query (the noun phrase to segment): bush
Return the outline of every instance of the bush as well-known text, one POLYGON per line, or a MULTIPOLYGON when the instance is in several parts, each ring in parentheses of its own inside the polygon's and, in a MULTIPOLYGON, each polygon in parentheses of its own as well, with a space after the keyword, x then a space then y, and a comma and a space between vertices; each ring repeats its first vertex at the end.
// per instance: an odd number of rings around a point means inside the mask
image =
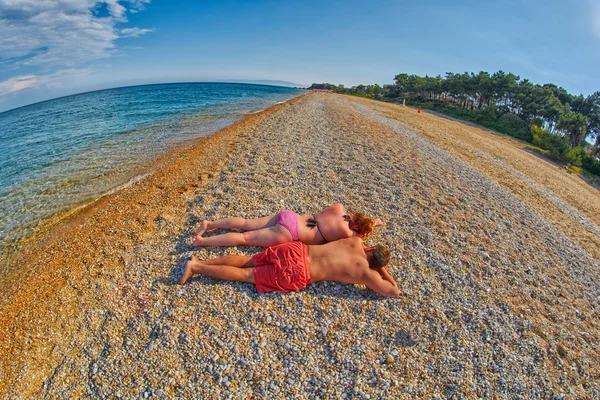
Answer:
POLYGON ((580 167, 582 164, 582 159, 583 157, 586 153, 583 147, 581 146, 576 146, 576 147, 568 150, 565 154, 565 160, 571 164, 575 166, 580 167))
POLYGON ((597 176, 600 176, 600 161, 599 161, 586 152, 582 157, 582 161, 581 164, 582 168, 593 174, 597 176))
POLYGON ((500 131, 514 137, 528 142, 532 142, 532 136, 531 132, 528 128, 528 124, 518 116, 514 114, 509 113, 501 116, 498 120, 498 124, 500 128, 500 131))
POLYGON ((557 161, 564 162, 568 162, 567 154, 571 149, 567 138, 559 134, 555 134, 545 130, 535 125, 531 125, 531 132, 534 145, 548 151, 548 156, 557 161))

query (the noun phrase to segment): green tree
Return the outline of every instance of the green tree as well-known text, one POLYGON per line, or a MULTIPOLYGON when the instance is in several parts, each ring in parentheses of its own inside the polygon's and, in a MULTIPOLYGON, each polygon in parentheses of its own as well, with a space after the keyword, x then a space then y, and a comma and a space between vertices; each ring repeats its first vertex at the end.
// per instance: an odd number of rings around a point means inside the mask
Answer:
POLYGON ((492 84, 495 97, 498 103, 497 105, 503 107, 507 111, 511 111, 511 101, 517 91, 518 84, 520 77, 510 73, 507 74, 501 70, 492 75, 492 84))
POLYGON ((565 110, 563 105, 550 88, 535 85, 525 79, 519 83, 518 88, 512 104, 524 120, 530 123, 541 121, 544 126, 552 130, 565 110))
POLYGON ((389 101, 393 101, 398 99, 401 97, 401 93, 397 84, 385 84, 382 89, 382 93, 381 94, 382 98, 387 100, 389 101))
POLYGON ((588 118, 587 133, 591 136, 596 138, 596 145, 600 144, 600 90, 588 96, 583 102, 581 109, 581 113, 588 118))
POLYGON ((410 91, 409 85, 410 87, 409 80, 409 75, 405 73, 395 75, 394 80, 396 88, 396 92, 401 96, 406 94, 410 91))
POLYGON ((560 87, 555 86, 557 85, 551 84, 544 84, 543 87, 548 89, 552 91, 555 96, 559 99, 562 104, 569 104, 573 103, 573 96, 567 92, 564 88, 560 87))
POLYGON ((459 97, 463 95, 464 92, 460 78, 460 74, 450 73, 452 72, 447 72, 446 77, 442 85, 442 89, 450 95, 452 103, 457 104, 459 97))
POLYGON ((490 74, 481 70, 477 76, 473 75, 473 79, 476 83, 476 96, 478 99, 478 109, 482 108, 483 104, 485 104, 489 107, 494 95, 494 89, 492 80, 490 74))
POLYGON ((557 128, 565 132, 568 136, 570 145, 573 148, 584 143, 584 141, 588 133, 587 130, 588 118, 579 113, 573 112, 569 112, 562 115, 558 121, 557 128))

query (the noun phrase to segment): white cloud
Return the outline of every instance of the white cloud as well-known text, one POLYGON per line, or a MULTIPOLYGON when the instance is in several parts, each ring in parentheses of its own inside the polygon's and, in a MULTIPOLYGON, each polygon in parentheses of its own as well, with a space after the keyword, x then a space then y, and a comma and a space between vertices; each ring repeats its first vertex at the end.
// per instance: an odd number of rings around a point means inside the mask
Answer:
POLYGON ((94 71, 92 68, 78 69, 70 68, 72 69, 63 69, 50 74, 38 76, 34 75, 26 75, 9 79, 0 83, 0 97, 13 93, 19 92, 26 89, 41 88, 56 88, 64 86, 66 84, 72 84, 83 80, 87 77, 94 71))
POLYGON ((154 31, 154 29, 142 29, 135 27, 133 28, 129 28, 121 29, 120 33, 120 37, 124 38, 125 37, 132 37, 136 38, 144 34, 154 31))
POLYGON ((145 9, 145 4, 149 4, 151 0, 129 0, 129 2, 131 6, 130 12, 135 13, 142 11, 145 9))
MULTIPOLYGON (((127 21, 127 8, 116 0, 105 0, 100 2, 95 0, 0 0, 0 61, 12 60, 14 65, 47 66, 72 66, 78 63, 108 57, 114 54, 116 47, 114 41, 120 37, 120 31, 116 25, 127 21), (106 9, 105 15, 100 15, 100 9, 106 9)), ((149 0, 135 0, 128 3, 133 8, 129 11, 140 11, 149 0)), ((127 28, 131 32, 128 36, 137 37, 151 30, 136 28, 127 28)))
POLYGON ((126 11, 127 11, 125 7, 118 3, 118 0, 105 0, 104 3, 106 4, 109 11, 110 15, 120 21, 125 21, 127 20, 125 16, 126 11))
POLYGON ((38 78, 34 75, 28 75, 10 79, 0 83, 0 96, 6 95, 12 93, 20 91, 30 87, 35 87, 38 78))

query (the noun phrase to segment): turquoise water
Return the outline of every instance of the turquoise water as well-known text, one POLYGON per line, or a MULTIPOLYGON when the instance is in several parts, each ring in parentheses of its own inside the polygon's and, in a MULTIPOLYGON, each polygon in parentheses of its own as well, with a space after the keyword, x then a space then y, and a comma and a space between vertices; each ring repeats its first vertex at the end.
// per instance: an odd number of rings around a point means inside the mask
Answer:
POLYGON ((245 113, 258 111, 278 102, 287 100, 301 94, 300 90, 290 88, 247 84, 207 83, 182 83, 137 86, 105 90, 64 97, 11 110, 0 114, 0 249, 5 249, 32 229, 41 221, 55 214, 99 197, 117 186, 125 184, 143 170, 143 166, 186 140, 210 134, 241 119, 245 113))

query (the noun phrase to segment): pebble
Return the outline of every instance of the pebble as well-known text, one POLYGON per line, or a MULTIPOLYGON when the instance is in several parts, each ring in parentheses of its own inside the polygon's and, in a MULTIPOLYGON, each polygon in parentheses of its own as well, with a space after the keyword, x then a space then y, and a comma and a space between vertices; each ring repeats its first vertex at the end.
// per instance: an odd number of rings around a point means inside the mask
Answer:
MULTIPOLYGON (((593 389, 580 383, 594 381, 598 371, 596 350, 589 344, 598 342, 598 329, 591 327, 598 310, 596 286, 599 265, 512 195, 464 162, 398 123, 389 113, 352 98, 315 94, 265 118, 256 129, 240 128, 243 139, 222 149, 223 172, 202 179, 185 209, 171 212, 168 203, 161 207, 160 229, 146 225, 147 235, 125 254, 129 264, 125 272, 117 266, 94 275, 87 289, 101 300, 83 308, 90 315, 72 323, 83 328, 71 347, 59 346, 55 352, 69 355, 63 364, 50 353, 48 364, 55 373, 44 376, 47 397, 101 397, 121 390, 126 398, 152 395, 177 398, 342 398, 349 389, 352 398, 448 398, 444 392, 453 381, 455 398, 548 398, 573 388, 575 398, 594 398, 593 389), (403 295, 398 299, 383 299, 365 288, 335 283, 315 283, 299 293, 258 294, 249 283, 223 283, 200 276, 183 287, 166 283, 189 255, 196 254, 203 259, 229 254, 252 255, 258 248, 189 248, 189 234, 202 218, 218 219, 236 215, 256 217, 277 213, 282 206, 308 215, 340 200, 349 212, 362 211, 386 221, 366 243, 388 245, 394 254, 389 271, 397 280, 403 295), (538 313, 545 308, 553 320, 538 328, 538 313), (571 363, 577 359, 577 369, 546 367, 571 363), (557 286, 567 299, 555 296, 549 285, 557 286), (577 293, 578 314, 568 302, 575 300, 570 293, 577 293), (514 237, 527 232, 528 239, 519 244, 514 237), (185 232, 167 231, 179 223, 185 232), (520 301, 533 313, 520 312, 520 301), (155 393, 139 388, 160 387, 155 393), (92 380, 86 376, 92 362, 92 380), (565 360, 557 352, 560 343, 565 360), (122 296, 124 286, 132 288, 122 296)), ((165 190, 179 190, 171 181, 165 190)))

